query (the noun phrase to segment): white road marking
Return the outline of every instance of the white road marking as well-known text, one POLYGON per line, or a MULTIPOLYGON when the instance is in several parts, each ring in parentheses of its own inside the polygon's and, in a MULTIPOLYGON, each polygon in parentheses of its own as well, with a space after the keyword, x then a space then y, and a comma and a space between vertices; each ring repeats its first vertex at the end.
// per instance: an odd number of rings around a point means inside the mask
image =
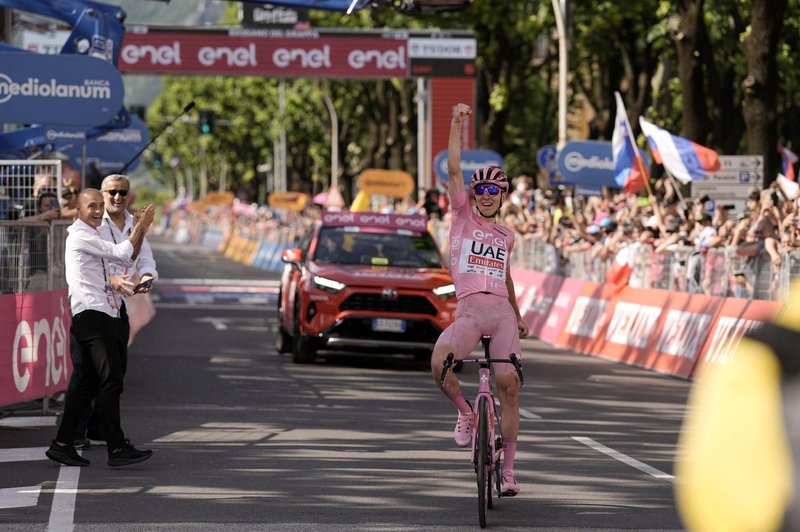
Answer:
POLYGON ((12 448, 0 449, 0 463, 5 462, 12 462, 33 461, 46 460, 45 452, 48 447, 35 447, 31 448, 12 448))
POLYGON ((48 532, 74 532, 74 517, 76 496, 81 467, 61 466, 58 479, 55 487, 48 526, 48 532))
POLYGON ((523 417, 529 419, 542 419, 542 417, 534 413, 522 408, 519 409, 521 417, 523 417))
POLYGON ((197 318, 193 321, 200 322, 206 322, 212 324, 216 330, 228 330, 227 322, 228 320, 224 318, 210 317, 197 318))
POLYGON ((264 305, 251 305, 229 304, 216 304, 172 303, 165 303, 159 302, 154 304, 154 308, 171 309, 209 310, 242 311, 264 311, 264 305))
POLYGON ((0 419, 0 427, 13 427, 17 428, 30 427, 55 426, 57 421, 57 416, 12 416, 6 418, 0 419))
MULTIPOLYGON (((523 408, 519 408, 520 416, 527 419, 543 419, 542 417, 530 411, 523 408)), ((478 388, 478 383, 468 382, 461 382, 461 387, 478 388)), ((495 404, 497 409, 499 409, 499 402, 496 396, 495 398, 495 404)))
POLYGON ((38 502, 41 486, 27 486, 23 487, 0 488, 0 509, 5 509, 36 506, 38 502))
POLYGON ((659 479, 674 481, 674 476, 663 472, 655 468, 599 443, 592 439, 587 437, 572 436, 573 439, 589 447, 652 476, 659 479))
POLYGON ((179 278, 171 279, 160 278, 157 285, 175 285, 198 286, 225 286, 280 287, 280 280, 234 279, 183 279, 179 278))

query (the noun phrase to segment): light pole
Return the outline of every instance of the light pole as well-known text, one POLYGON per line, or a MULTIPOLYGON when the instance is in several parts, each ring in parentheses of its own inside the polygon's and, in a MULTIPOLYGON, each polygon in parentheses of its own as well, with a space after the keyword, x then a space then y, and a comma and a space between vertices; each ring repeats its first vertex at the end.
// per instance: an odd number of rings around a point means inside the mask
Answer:
POLYGON ((332 102, 327 93, 323 93, 323 99, 328 109, 331 120, 331 128, 332 132, 331 139, 331 177, 330 186, 339 188, 338 187, 338 119, 336 111, 332 102))
POLYGON ((279 134, 279 142, 280 148, 275 152, 280 154, 276 161, 277 162, 275 170, 278 176, 279 185, 275 187, 275 190, 287 192, 287 157, 286 134, 285 124, 286 116, 286 95, 285 80, 281 79, 279 86, 279 103, 281 122, 281 128, 279 134))
POLYGON ((558 86, 559 90, 558 101, 558 148, 561 149, 567 141, 567 83, 568 61, 568 52, 569 44, 565 18, 568 7, 568 0, 552 0, 552 3, 556 21, 557 32, 559 41, 559 73, 558 86))
POLYGON ((429 133, 428 129, 429 123, 429 94, 427 88, 425 77, 418 77, 417 80, 416 94, 414 100, 417 105, 417 192, 424 190, 431 182, 428 170, 428 163, 430 160, 430 152, 429 133))

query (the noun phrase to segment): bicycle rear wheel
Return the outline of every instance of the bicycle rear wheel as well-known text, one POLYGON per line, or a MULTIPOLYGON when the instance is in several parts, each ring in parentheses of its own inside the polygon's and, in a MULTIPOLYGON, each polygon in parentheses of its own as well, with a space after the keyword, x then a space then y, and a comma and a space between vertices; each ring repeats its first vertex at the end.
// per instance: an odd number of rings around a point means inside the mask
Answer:
POLYGON ((488 473, 489 458, 488 453, 489 444, 488 437, 488 420, 489 412, 487 398, 481 397, 478 407, 478 431, 476 441, 476 454, 477 480, 479 511, 479 523, 481 528, 486 528, 486 512, 488 504, 488 498, 490 495, 490 477, 488 473))

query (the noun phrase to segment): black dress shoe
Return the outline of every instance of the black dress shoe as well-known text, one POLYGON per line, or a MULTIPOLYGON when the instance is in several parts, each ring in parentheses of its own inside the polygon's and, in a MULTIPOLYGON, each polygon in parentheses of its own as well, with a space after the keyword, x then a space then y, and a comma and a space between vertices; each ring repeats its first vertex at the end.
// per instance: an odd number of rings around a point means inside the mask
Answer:
POLYGON ((72 445, 59 446, 54 440, 49 448, 46 452, 46 456, 52 460, 68 466, 90 466, 90 461, 80 456, 72 445))
POLYGON ((139 450, 135 448, 126 441, 125 445, 113 450, 109 450, 108 457, 108 465, 114 467, 136 464, 144 461, 150 458, 153 454, 153 450, 139 450))

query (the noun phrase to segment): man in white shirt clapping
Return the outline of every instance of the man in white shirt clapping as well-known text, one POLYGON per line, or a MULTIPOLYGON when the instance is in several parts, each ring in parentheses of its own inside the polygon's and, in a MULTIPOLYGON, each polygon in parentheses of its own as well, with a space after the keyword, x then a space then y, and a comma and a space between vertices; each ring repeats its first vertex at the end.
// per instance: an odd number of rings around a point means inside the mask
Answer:
MULTIPOLYGON (((110 260, 107 266, 112 286, 119 294, 117 300, 119 304, 118 339, 122 362, 123 378, 126 373, 128 354, 127 350, 130 334, 130 325, 126 303, 127 299, 137 294, 149 293, 152 283, 158 279, 155 260, 150 245, 145 237, 138 255, 132 266, 126 261, 110 260), (139 289, 135 291, 135 283, 139 283, 139 289)), ((129 179, 123 174, 111 174, 104 178, 101 185, 105 211, 98 233, 102 239, 115 244, 122 242, 133 232, 134 217, 128 210, 131 189, 129 179)), ((97 402, 93 401, 93 408, 82 415, 73 438, 76 449, 87 449, 93 444, 103 444, 107 440, 99 425, 99 412, 97 402)), ((70 387, 75 387, 85 366, 78 348, 72 357, 74 371, 70 380, 70 387)), ((93 371, 90 364, 87 371, 93 371)))
POLYGON ((78 203, 78 219, 69 228, 65 251, 65 265, 72 319, 71 333, 75 336, 85 361, 93 366, 94 371, 83 371, 77 386, 68 391, 63 415, 56 438, 46 453, 49 459, 71 466, 88 466, 91 462, 79 455, 72 444, 72 437, 80 416, 98 390, 97 396, 102 429, 107 438, 109 466, 119 466, 133 464, 149 459, 153 451, 135 449, 125 438, 120 419, 119 398, 123 388, 123 368, 118 336, 119 301, 111 284, 108 264, 110 260, 127 262, 132 266, 138 255, 146 233, 154 218, 154 208, 151 204, 135 216, 133 228, 126 240, 116 244, 103 240, 98 233, 104 213, 103 195, 97 189, 86 189, 80 193, 78 203))

